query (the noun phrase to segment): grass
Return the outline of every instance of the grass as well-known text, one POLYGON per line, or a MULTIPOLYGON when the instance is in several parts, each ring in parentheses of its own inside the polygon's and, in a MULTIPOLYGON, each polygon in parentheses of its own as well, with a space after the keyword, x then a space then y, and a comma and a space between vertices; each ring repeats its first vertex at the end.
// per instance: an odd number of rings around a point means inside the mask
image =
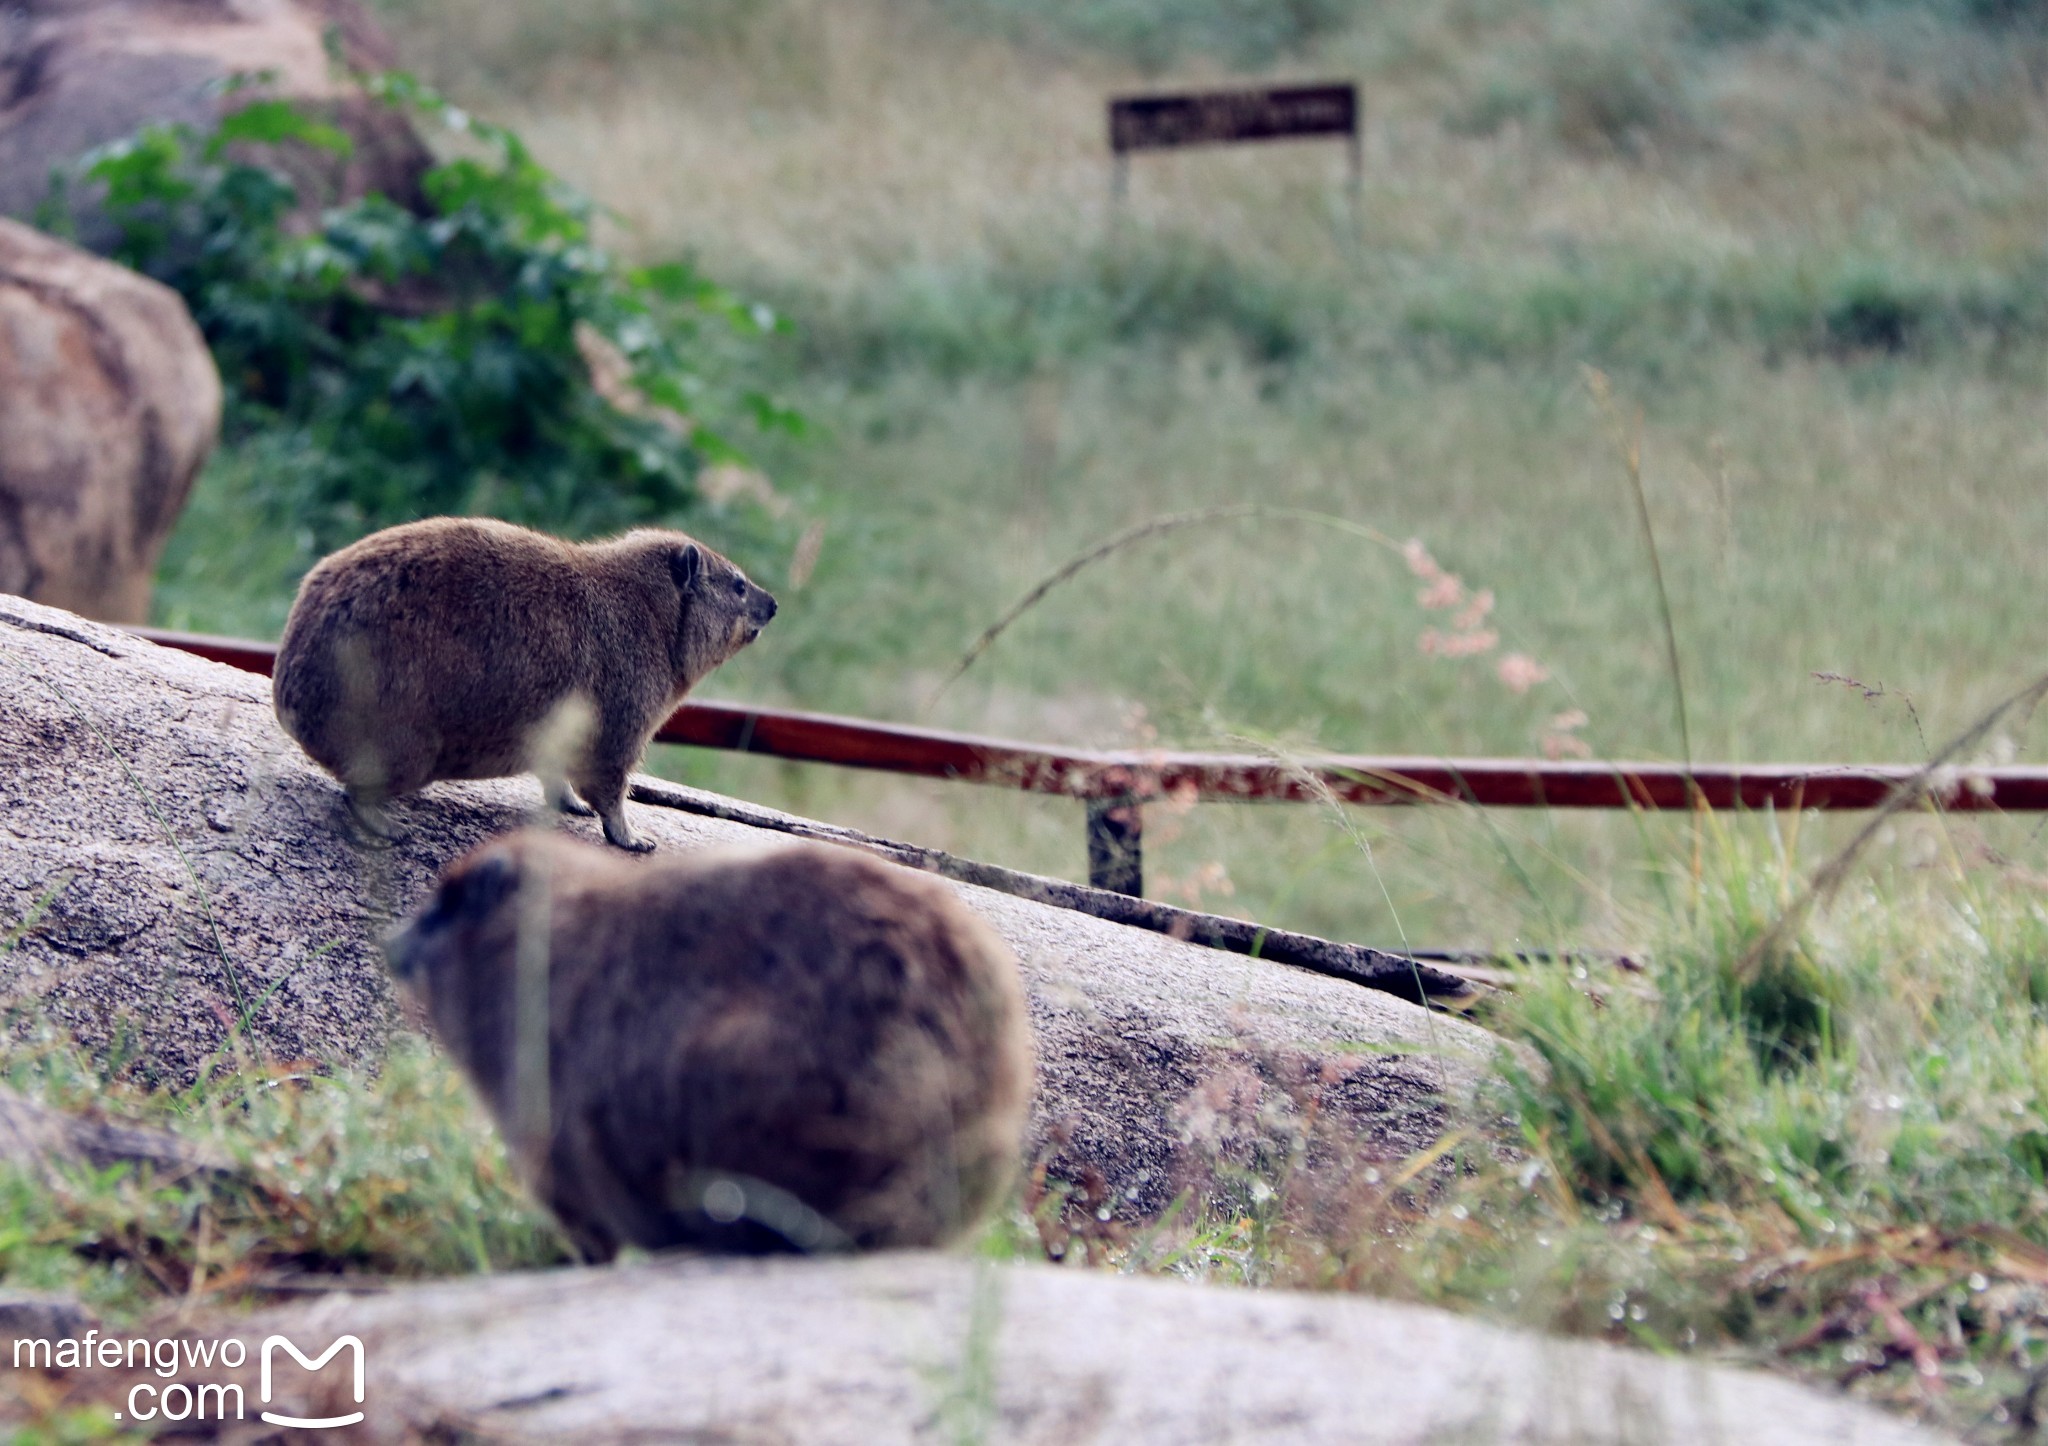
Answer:
POLYGON ((183 1091, 133 1084, 116 1065, 90 1060, 63 1039, 41 1032, 9 1043, 0 1080, 26 1097, 51 1107, 169 1129, 225 1164, 221 1172, 160 1181, 147 1168, 67 1169, 54 1181, 12 1164, 0 1172, 0 1272, 13 1286, 70 1292, 96 1309, 127 1319, 169 1302, 262 1299, 277 1282, 326 1276, 409 1278, 547 1265, 568 1258, 554 1227, 517 1184, 501 1145, 455 1068, 417 1039, 395 1046, 375 1076, 266 1062, 216 1074, 183 1091))
MULTIPOLYGON (((650 259, 687 253, 796 320, 775 383, 819 424, 759 460, 825 542, 800 588, 780 546, 734 511, 726 544, 783 598, 777 624, 706 693, 1081 744, 1513 754, 1587 746, 1598 758, 1677 757, 1669 667, 1628 469, 1583 367, 1605 370, 1624 434, 1641 427, 1641 475, 1701 759, 1919 760, 2041 664, 2037 565, 2048 522, 2040 390, 2048 367, 2048 43, 2026 7, 1567 0, 1553 5, 1239 7, 1224 0, 878 0, 705 5, 384 0, 408 59, 614 208, 614 241, 650 259), (1354 213, 1336 151, 1307 145, 1141 158, 1114 212, 1101 140, 1103 95, 1142 83, 1355 74, 1369 113, 1367 183, 1354 213), (929 708, 972 639, 1040 578, 1117 530, 1166 513, 1250 502, 1340 515, 1425 548, 1460 583, 1457 608, 1424 605, 1440 576, 1327 529, 1263 519, 1189 530, 1124 550, 1045 599, 929 708), (1499 639, 1468 657, 1423 650, 1428 631, 1499 639)), ((990 1247, 1226 1280, 1370 1289, 1668 1349, 1724 1354, 1837 1381, 1989 1440, 2032 1425, 2048 1338, 2048 915, 2037 821, 1911 813, 1890 820, 1842 895, 1753 971, 1740 961, 1855 821, 1767 816, 1690 818, 1212 806, 1148 819, 1152 892, 1370 944, 1610 947, 1644 968, 1533 971, 1490 1022, 1533 1046, 1546 1071, 1504 1078, 1436 1159, 1320 1177, 1280 1159, 1136 1235, 1101 1222, 1055 1180, 1027 1198, 990 1247)), ((385 1081, 296 1082, 194 1115, 213 1137, 297 1129, 373 1160, 425 1129, 465 1141, 425 1200, 482 1179, 483 1250, 433 1208, 391 1215, 366 1184, 314 1258, 346 1268, 437 1271, 550 1257, 433 1061, 404 1055, 385 1081)), ((1080 811, 1061 801, 672 749, 656 770, 798 811, 1030 869, 1082 872, 1080 811)), ((165 562, 160 620, 274 637, 308 548, 264 513, 277 455, 235 452, 210 469, 165 562)), ((86 1215, 45 1214, 38 1279, 112 1270, 62 1247, 86 1215)), ((258 1260, 291 1214, 236 1206, 258 1260)), ((191 1255, 190 1204, 161 1218, 172 1255, 191 1255)), ((2015 723, 1987 751, 2028 759, 2038 728, 2015 723)))

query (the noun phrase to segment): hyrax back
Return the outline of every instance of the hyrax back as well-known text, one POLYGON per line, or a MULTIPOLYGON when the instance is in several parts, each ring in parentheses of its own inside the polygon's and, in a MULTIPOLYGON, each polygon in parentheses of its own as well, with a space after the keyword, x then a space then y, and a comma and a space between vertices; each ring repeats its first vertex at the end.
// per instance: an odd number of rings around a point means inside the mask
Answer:
POLYGON ((1033 1060, 1017 966, 1004 944, 941 883, 852 852, 805 844, 767 852, 633 861, 557 834, 532 829, 487 842, 447 869, 434 899, 388 946, 392 966, 483 1096, 538 1194, 590 1258, 608 1259, 622 1243, 745 1251, 936 1245, 967 1231, 1001 1195, 1018 1165, 1033 1060))
POLYGON ((435 781, 539 772, 552 803, 570 808, 569 784, 602 816, 609 841, 639 849, 622 812, 627 779, 663 718, 698 680, 756 637, 775 612, 775 601, 724 558, 680 532, 642 529, 603 543, 574 544, 502 522, 445 517, 381 530, 321 561, 303 580, 280 645, 272 688, 277 716, 287 732, 342 782, 365 826, 382 833, 380 804, 435 781))

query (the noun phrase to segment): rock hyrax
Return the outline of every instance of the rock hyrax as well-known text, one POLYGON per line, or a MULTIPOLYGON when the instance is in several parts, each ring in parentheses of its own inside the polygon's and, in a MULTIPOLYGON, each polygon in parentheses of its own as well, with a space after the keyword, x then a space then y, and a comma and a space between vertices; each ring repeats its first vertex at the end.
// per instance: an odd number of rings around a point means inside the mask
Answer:
POLYGON ((528 829, 483 844, 446 870, 434 899, 387 945, 391 965, 485 1099, 533 1187, 590 1259, 608 1259, 622 1243, 745 1251, 928 1246, 960 1236, 1002 1195, 1018 1166, 1033 1063, 1017 964, 1005 945, 940 882, 850 851, 811 845, 640 862, 549 831, 528 829))
POLYGON ((437 780, 489 778, 536 771, 551 805, 583 813, 569 787, 601 817, 608 841, 642 851, 622 812, 628 777, 660 723, 696 682, 756 638, 777 609, 774 599, 725 558, 678 531, 636 530, 604 543, 576 544, 494 520, 441 518, 381 530, 324 559, 306 575, 294 603, 278 653, 272 692, 282 727, 345 785, 355 813, 371 833, 390 838, 381 804, 437 780))

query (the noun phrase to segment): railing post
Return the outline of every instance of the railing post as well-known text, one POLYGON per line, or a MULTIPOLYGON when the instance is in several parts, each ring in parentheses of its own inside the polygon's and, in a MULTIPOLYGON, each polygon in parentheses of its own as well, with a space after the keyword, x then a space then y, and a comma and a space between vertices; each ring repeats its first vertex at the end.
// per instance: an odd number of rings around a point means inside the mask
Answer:
POLYGON ((1095 888, 1136 897, 1143 897, 1142 864, 1143 805, 1134 797, 1091 798, 1087 802, 1087 847, 1090 884, 1095 888))

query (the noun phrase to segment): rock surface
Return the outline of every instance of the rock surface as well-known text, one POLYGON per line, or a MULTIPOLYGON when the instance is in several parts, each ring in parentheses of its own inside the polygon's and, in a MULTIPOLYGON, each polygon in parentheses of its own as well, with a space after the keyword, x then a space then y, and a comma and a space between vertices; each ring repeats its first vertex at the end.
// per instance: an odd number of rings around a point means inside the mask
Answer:
POLYGON ((0 220, 0 590, 99 617, 138 622, 146 616, 156 561, 218 433, 223 391, 209 351, 179 296, 162 285, 11 221, 0 220))
MULTIPOLYGON (((1555 1443, 1559 1446, 1776 1446, 1919 1446, 1942 1439, 1904 1422, 1774 1377, 1505 1330, 1440 1311, 1352 1297, 1245 1290, 1042 1266, 1005 1266, 928 1253, 760 1261, 669 1258, 607 1270, 554 1272, 411 1288, 189 1326, 194 1335, 242 1340, 249 1360, 240 1373, 251 1418, 258 1411, 260 1342, 276 1331, 313 1359, 343 1334, 363 1343, 364 1393, 359 1406, 347 1381, 348 1354, 309 1377, 278 1355, 272 1409, 303 1417, 365 1412, 349 1439, 377 1441, 805 1443, 814 1446, 967 1440, 1008 1443, 1555 1443)), ((127 1383, 117 1373, 73 1373, 70 1384, 119 1406, 127 1383)))
MULTIPOLYGON (((0 957, 0 1006, 53 1017, 97 1049, 125 1038, 148 1070, 186 1080, 216 1051, 242 1049, 277 1060, 372 1060, 401 1020, 377 950, 391 919, 416 907, 440 868, 480 839, 526 821, 540 802, 531 779, 436 785, 392 808, 408 837, 397 849, 365 849, 348 829, 341 793, 276 727, 266 681, 56 611, 0 597, 0 925, 33 920, 12 953, 0 957)), ((1499 1042, 1477 1027, 1320 974, 1211 950, 968 885, 953 885, 1010 943, 1023 962, 1040 1062, 1033 1145, 1059 1178, 1099 1181, 1099 1193, 1126 1215, 1154 1212, 1201 1170, 1300 1151, 1329 1162, 1404 1155, 1434 1137, 1446 1089, 1467 1081, 1499 1042)), ((778 834, 636 803, 634 825, 664 849, 779 842, 778 834)))
POLYGON ((154 123, 184 123, 206 131, 237 98, 221 94, 221 83, 238 74, 272 73, 265 93, 302 101, 352 136, 356 153, 342 163, 298 149, 285 162, 309 207, 379 191, 404 205, 417 205, 419 178, 432 159, 405 118, 367 100, 331 62, 325 45, 331 31, 346 69, 373 73, 396 65, 394 48, 359 0, 19 0, 0 11, 0 213, 29 219, 48 194, 50 172, 90 149, 154 123))

